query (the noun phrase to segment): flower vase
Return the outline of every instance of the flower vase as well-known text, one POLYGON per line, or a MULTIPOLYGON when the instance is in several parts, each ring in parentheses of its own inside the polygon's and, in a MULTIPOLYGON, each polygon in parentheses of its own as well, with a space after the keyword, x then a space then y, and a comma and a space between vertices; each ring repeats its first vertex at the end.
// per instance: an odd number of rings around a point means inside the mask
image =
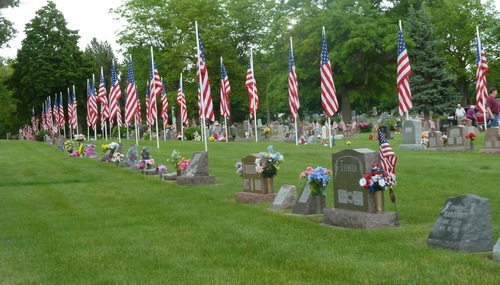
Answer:
POLYGON ((474 149, 474 145, 472 141, 470 143, 470 150, 473 151, 474 149))
POLYGON ((274 182, 272 177, 268 178, 269 177, 265 177, 262 179, 263 189, 263 194, 269 194, 274 193, 274 182))
POLYGON ((384 212, 384 199, 383 190, 377 190, 373 192, 373 193, 375 205, 375 211, 376 213, 380 213, 384 212))
POLYGON ((325 196, 321 195, 315 195, 317 196, 313 196, 315 200, 315 206, 316 214, 322 214, 323 212, 323 201, 325 198, 325 196))

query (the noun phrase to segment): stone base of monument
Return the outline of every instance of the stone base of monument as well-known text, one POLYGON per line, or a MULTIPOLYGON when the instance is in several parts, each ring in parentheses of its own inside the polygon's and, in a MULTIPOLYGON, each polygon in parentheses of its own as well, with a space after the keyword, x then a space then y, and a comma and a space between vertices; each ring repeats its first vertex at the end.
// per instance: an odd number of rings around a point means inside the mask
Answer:
POLYGON ((394 212, 386 212, 374 214, 370 213, 354 211, 342 209, 335 209, 324 209, 324 224, 340 227, 348 228, 369 229, 389 227, 397 227, 400 225, 398 215, 394 212))
POLYGON ((421 144, 402 144, 400 145, 399 145, 398 149, 403 150, 425 150, 426 148, 421 144))
POLYGON ((500 154, 500 149, 484 149, 479 151, 481 152, 479 153, 492 154, 500 154))
POLYGON ((215 176, 178 176, 177 179, 177 184, 180 185, 198 185, 211 184, 215 184, 216 182, 215 176))
POLYGON ((449 146, 442 149, 444 151, 461 152, 466 151, 471 151, 471 150, 470 146, 465 146, 453 147, 449 147, 449 146))
POLYGON ((237 192, 236 195, 236 202, 240 203, 251 204, 256 204, 266 202, 273 202, 275 199, 277 195, 276 193, 264 194, 253 193, 247 192, 237 192))
POLYGON ((152 168, 154 169, 143 169, 142 173, 145 175, 156 175, 158 174, 156 170, 157 169, 152 168))
POLYGON ((177 176, 177 172, 172 172, 170 173, 160 173, 160 179, 162 180, 173 181, 177 180, 178 174, 177 176))

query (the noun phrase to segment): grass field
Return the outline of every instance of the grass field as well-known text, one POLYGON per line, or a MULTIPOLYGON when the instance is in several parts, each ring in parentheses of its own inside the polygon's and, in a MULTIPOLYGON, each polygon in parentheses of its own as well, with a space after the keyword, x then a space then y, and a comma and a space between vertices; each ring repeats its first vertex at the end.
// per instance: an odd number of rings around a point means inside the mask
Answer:
MULTIPOLYGON (((234 202, 235 194, 242 191, 242 179, 236 173, 235 163, 248 154, 265 151, 270 142, 255 142, 209 143, 210 174, 216 177, 217 184, 191 187, 179 186, 174 182, 160 181, 157 176, 145 176, 133 171, 91 159, 69 157, 54 146, 45 143, 25 141, 0 141, 0 156, 4 161, 0 166, 0 284, 500 284, 500 263, 492 260, 492 252, 466 253, 427 247, 427 237, 446 199, 461 194, 474 194, 490 199, 494 244, 500 236, 499 155, 480 154, 480 149, 484 147, 484 134, 478 134, 473 152, 454 152, 397 150, 402 139, 398 133, 389 142, 398 156, 396 196, 401 227, 367 230, 336 228, 322 225, 322 216, 300 216, 268 210, 269 204, 246 205, 234 202)), ((378 152, 378 141, 368 141, 368 134, 361 134, 348 146, 341 140, 332 148, 322 146, 272 142, 273 147, 285 156, 285 161, 275 181, 275 192, 283 184, 296 184, 298 189, 305 183, 297 177, 308 165, 332 168, 332 154, 346 148, 369 148, 378 152)), ((140 148, 148 146, 157 164, 165 163, 173 149, 179 149, 186 158, 198 151, 205 151, 203 142, 161 141, 159 150, 155 141, 140 142, 140 148)), ((333 185, 329 184, 327 207, 333 207, 333 185)), ((386 196, 386 210, 394 212, 394 207, 386 196)), ((123 141, 125 151, 133 141, 123 141)), ((106 142, 99 141, 96 148, 101 156, 100 145, 106 142)))

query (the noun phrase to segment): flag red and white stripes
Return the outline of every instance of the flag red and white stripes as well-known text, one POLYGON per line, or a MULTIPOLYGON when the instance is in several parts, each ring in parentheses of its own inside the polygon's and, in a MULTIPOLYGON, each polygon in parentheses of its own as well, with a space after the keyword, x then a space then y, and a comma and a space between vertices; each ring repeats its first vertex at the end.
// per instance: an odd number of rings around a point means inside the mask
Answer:
POLYGON ((168 107, 169 107, 167 95, 165 89, 163 80, 161 81, 162 85, 162 95, 161 93, 162 110, 161 114, 163 121, 163 126, 169 125, 168 124, 168 107))
POLYGON ((225 118, 229 120, 230 118, 230 108, 229 103, 228 96, 231 92, 231 88, 229 82, 228 76, 224 65, 223 59, 221 57, 221 83, 220 87, 221 91, 220 106, 220 114, 225 118))
POLYGON ((249 99, 250 119, 252 119, 256 113, 259 107, 259 103, 257 87, 255 78, 254 74, 253 63, 253 57, 252 50, 250 54, 250 59, 247 71, 245 87, 246 87, 249 97, 249 99))
POLYGON ((154 125, 157 119, 157 98, 161 96, 162 92, 162 87, 161 78, 158 71, 157 67, 154 61, 153 53, 153 49, 151 46, 150 76, 150 83, 149 100, 147 105, 147 110, 149 113, 149 120, 148 124, 154 125))
POLYGON ((99 92, 97 98, 97 102, 98 100, 101 104, 101 125, 104 126, 103 124, 105 121, 109 116, 109 110, 107 94, 105 84, 103 73, 103 69, 101 66, 101 74, 99 88, 99 92))
POLYGON ((187 111, 186 101, 183 89, 182 78, 182 73, 180 76, 180 79, 178 91, 176 103, 179 105, 180 109, 180 117, 182 124, 188 124, 188 120, 187 111))
POLYGON ((112 124, 115 118, 120 112, 119 104, 119 100, 122 96, 118 79, 116 71, 114 64, 114 62, 112 62, 111 73, 110 91, 109 102, 109 114, 110 112, 109 119, 112 124))
POLYGON ((73 122, 74 118, 73 105, 73 101, 70 92, 69 87, 68 90, 68 100, 67 104, 68 114, 68 124, 70 128, 71 129, 75 129, 74 126, 73 122))
POLYGON ((87 126, 93 128, 95 131, 98 117, 97 101, 97 98, 95 94, 95 89, 94 82, 92 82, 92 86, 91 86, 88 81, 87 86, 87 126))
POLYGON ((290 38, 289 62, 288 84, 289 98, 289 104, 292 120, 296 120, 298 116, 298 112, 300 105, 298 94, 298 83, 295 66, 293 52, 292 38, 290 38))
POLYGON ((146 121, 148 125, 154 125, 155 122, 153 121, 155 120, 152 115, 151 104, 150 85, 148 85, 146 89, 146 121))
POLYGON ((61 128, 65 128, 65 126, 66 122, 64 109, 63 104, 62 92, 60 92, 59 103, 59 127, 61 128))
POLYGON ((199 85, 200 90, 199 93, 199 99, 203 113, 206 119, 212 122, 216 121, 215 120, 212 98, 211 94, 210 85, 206 63, 206 59, 204 53, 204 48, 199 30, 196 23, 196 29, 198 42, 197 67, 197 78, 199 85))
POLYGON ((488 93, 487 89, 486 76, 489 72, 489 70, 486 58, 481 42, 479 35, 479 31, 476 26, 477 32, 477 36, 476 59, 476 105, 478 109, 481 113, 485 113, 485 104, 488 93))
POLYGON ((412 72, 407 51, 406 46, 402 32, 401 28, 398 29, 398 48, 397 71, 397 87, 398 91, 399 113, 400 118, 408 111, 412 108, 412 99, 409 80, 409 77, 412 72))
POLYGON ((327 117, 332 117, 339 109, 333 77, 327 46, 325 31, 323 26, 322 39, 321 64, 320 68, 321 78, 321 103, 327 117))
POLYGON ((128 126, 133 123, 134 117, 137 113, 138 104, 137 95, 137 89, 135 83, 135 78, 132 64, 132 60, 130 57, 128 65, 128 74, 126 94, 125 103, 125 125, 128 126))
POLYGON ((385 137, 380 128, 379 127, 378 133, 379 141, 380 155, 380 159, 381 165, 384 170, 386 170, 386 172, 396 174, 395 169, 397 160, 397 156, 396 155, 389 144, 388 143, 385 137))

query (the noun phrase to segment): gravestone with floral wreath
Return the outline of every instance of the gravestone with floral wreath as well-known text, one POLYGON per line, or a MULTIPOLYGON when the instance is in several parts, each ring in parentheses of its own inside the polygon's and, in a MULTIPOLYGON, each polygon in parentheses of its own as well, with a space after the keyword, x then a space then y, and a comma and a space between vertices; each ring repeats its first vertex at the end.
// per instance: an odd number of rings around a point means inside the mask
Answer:
POLYGON ((102 145, 103 150, 105 153, 101 158, 100 156, 99 161, 107 162, 111 162, 114 152, 123 153, 123 147, 121 143, 113 142, 112 142, 109 144, 102 145))
POLYGON ((216 181, 215 176, 209 176, 209 165, 208 152, 195 152, 190 160, 189 164, 186 169, 181 175, 177 177, 177 185, 198 185, 215 184, 216 181))
POLYGON ((293 214, 309 215, 314 214, 321 214, 326 206, 326 199, 328 186, 332 172, 330 169, 319 166, 315 168, 309 166, 299 175, 299 179, 305 178, 306 180, 298 200, 292 210, 293 214))
MULTIPOLYGON (((332 155, 332 160, 334 199, 334 208, 331 209, 327 208, 323 211, 325 218, 324 224, 349 228, 360 228, 365 229, 385 227, 399 226, 399 219, 396 212, 385 211, 383 206, 381 212, 376 200, 376 192, 385 192, 382 190, 373 191, 360 185, 360 180, 367 175, 372 169, 372 165, 378 165, 380 160, 379 153, 369 149, 346 149, 332 155)), ((382 195, 382 206, 383 204, 384 196, 382 195)))

